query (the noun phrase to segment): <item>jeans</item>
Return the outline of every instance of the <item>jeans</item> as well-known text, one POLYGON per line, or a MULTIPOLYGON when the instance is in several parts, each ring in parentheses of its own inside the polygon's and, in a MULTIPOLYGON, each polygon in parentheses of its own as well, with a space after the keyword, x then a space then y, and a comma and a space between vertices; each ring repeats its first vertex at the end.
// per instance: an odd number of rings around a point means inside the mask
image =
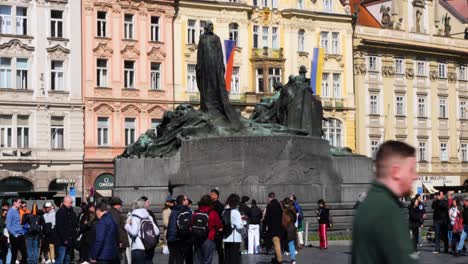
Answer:
POLYGON ((224 255, 223 244, 223 238, 222 234, 217 233, 215 236, 216 252, 217 250, 218 256, 218 264, 224 264, 224 259, 225 259, 224 255))
POLYGON ((152 262, 154 255, 154 250, 142 250, 136 249, 131 251, 131 259, 132 263, 145 264, 151 264, 154 262, 152 262))
POLYGON ((39 249, 39 237, 37 236, 27 236, 26 239, 27 250, 28 254, 27 261, 28 264, 37 264, 39 256, 38 257, 39 249))
POLYGON ((464 245, 466 237, 467 237, 468 231, 468 225, 463 225, 463 230, 461 234, 460 240, 456 249, 457 251, 461 251, 464 245))
POLYGON ((212 240, 207 239, 200 245, 195 243, 194 262, 196 264, 211 264, 216 248, 216 243, 212 240))
POLYGON ((446 223, 442 220, 434 220, 435 243, 435 251, 440 252, 440 241, 441 239, 444 240, 444 251, 447 252, 448 252, 448 228, 446 223))
POLYGON ((296 259, 295 241, 296 240, 290 240, 288 243, 289 250, 292 262, 293 261, 297 260, 296 259))
POLYGON ((419 237, 419 233, 420 227, 413 227, 411 228, 412 234, 413 249, 416 253, 417 250, 417 248, 419 237))
POLYGON ((250 224, 248 227, 248 254, 258 254, 260 247, 260 226, 257 224, 250 224))
POLYGON ((20 264, 26 264, 27 254, 25 238, 25 236, 23 235, 16 237, 10 234, 10 243, 12 255, 11 259, 11 263, 14 264, 16 263, 18 251, 20 251, 22 258, 20 262, 20 264))
POLYGON ((118 260, 118 258, 114 260, 98 260, 97 259, 96 264, 120 264, 120 260, 118 260))
POLYGON ((71 247, 63 246, 57 246, 56 249, 56 254, 57 252, 56 259, 56 264, 69 264, 70 262, 70 257, 71 247))

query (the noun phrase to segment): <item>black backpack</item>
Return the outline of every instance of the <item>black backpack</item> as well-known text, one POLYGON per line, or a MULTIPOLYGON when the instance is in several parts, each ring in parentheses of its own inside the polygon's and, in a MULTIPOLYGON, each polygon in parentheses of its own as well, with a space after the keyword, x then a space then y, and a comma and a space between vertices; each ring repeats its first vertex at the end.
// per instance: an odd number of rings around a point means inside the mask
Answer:
POLYGON ((136 217, 140 219, 140 223, 139 236, 146 251, 147 250, 154 250, 158 244, 159 243, 159 239, 154 230, 154 226, 152 221, 150 217, 146 218, 143 218, 137 215, 133 214, 132 216, 136 217))
POLYGON ((40 222, 40 217, 32 214, 30 214, 28 215, 29 219, 28 218, 29 225, 28 234, 31 235, 36 235, 41 234, 43 230, 42 226, 40 222))
POLYGON ((190 235, 190 227, 192 218, 191 213, 189 210, 185 210, 180 212, 179 213, 177 216, 177 234, 179 238, 188 238, 190 235))
POLYGON ((233 230, 233 228, 231 222, 231 209, 225 209, 222 215, 222 217, 223 231, 222 229, 223 238, 227 238, 228 237, 232 234, 233 230))
POLYGON ((191 232, 194 239, 198 241, 203 241, 207 239, 209 234, 209 226, 208 228, 209 220, 209 215, 211 211, 206 212, 208 213, 199 212, 201 211, 196 211, 196 213, 193 218, 192 230, 191 232))

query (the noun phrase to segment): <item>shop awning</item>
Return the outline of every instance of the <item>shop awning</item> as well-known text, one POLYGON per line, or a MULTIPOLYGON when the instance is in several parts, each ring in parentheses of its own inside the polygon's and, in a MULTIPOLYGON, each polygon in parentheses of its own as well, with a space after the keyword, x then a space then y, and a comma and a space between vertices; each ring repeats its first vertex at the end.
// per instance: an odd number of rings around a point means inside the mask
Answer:
POLYGON ((428 193, 433 194, 438 191, 435 189, 431 183, 423 183, 424 188, 426 189, 428 193))

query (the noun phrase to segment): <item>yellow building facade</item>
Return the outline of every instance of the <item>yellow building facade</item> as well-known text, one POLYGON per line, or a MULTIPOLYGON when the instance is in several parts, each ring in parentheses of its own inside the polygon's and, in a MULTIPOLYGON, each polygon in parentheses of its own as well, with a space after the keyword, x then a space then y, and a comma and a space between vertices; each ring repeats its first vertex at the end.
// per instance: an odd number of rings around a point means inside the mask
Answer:
POLYGON ((356 113, 357 153, 373 156, 381 142, 391 139, 404 141, 416 147, 418 160, 417 170, 420 177, 413 188, 415 192, 430 192, 435 190, 432 186, 461 185, 468 177, 468 42, 462 34, 467 24, 467 20, 460 16, 443 1, 405 0, 370 2, 359 7, 360 20, 364 25, 356 25, 354 44, 354 64, 356 99, 356 113), (368 26, 374 24, 373 19, 381 26, 368 26))
POLYGON ((195 69, 198 37, 203 33, 203 27, 208 20, 214 23, 214 32, 220 37, 221 41, 229 39, 237 41, 230 97, 231 103, 237 107, 245 117, 250 116, 256 103, 263 97, 272 95, 274 82, 280 81, 286 84, 290 75, 298 75, 299 67, 303 65, 310 69, 313 48, 322 47, 326 50, 322 83, 317 92, 323 102, 325 119, 324 124, 324 136, 334 146, 347 147, 355 151, 355 112, 352 67, 352 20, 348 6, 344 6, 338 1, 328 0, 306 1, 296 0, 286 1, 282 0, 214 1, 188 1, 180 0, 174 23, 175 94, 176 103, 185 103, 198 104, 199 98, 195 75, 195 69))

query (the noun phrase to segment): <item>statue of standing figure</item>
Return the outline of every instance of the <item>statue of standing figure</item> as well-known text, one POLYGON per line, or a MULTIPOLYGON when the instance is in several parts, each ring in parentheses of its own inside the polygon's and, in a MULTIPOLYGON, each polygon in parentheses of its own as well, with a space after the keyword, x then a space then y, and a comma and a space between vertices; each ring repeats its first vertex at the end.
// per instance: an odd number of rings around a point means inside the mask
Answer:
POLYGON ((450 37, 451 26, 450 23, 450 18, 447 13, 444 18, 444 33, 445 37, 450 37))

